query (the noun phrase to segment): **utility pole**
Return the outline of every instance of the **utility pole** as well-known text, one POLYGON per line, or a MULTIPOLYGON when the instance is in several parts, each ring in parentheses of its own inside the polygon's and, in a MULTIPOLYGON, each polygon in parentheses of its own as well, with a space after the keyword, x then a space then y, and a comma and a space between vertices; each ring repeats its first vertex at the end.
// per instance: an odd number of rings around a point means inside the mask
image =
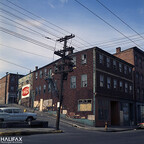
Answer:
POLYGON ((66 52, 70 52, 73 53, 74 48, 72 47, 67 47, 67 41, 70 39, 74 38, 76 36, 74 35, 70 34, 72 35, 66 36, 63 38, 58 39, 57 41, 62 42, 64 42, 64 45, 63 50, 56 51, 53 53, 61 57, 61 64, 58 65, 57 68, 58 66, 58 71, 54 73, 56 74, 60 74, 61 76, 60 88, 59 101, 57 105, 57 112, 56 125, 56 129, 59 130, 60 116, 60 110, 62 105, 63 99, 63 86, 64 80, 68 79, 67 78, 68 72, 72 72, 73 70, 74 64, 71 62, 72 58, 71 59, 69 55, 70 54, 66 55, 66 52))

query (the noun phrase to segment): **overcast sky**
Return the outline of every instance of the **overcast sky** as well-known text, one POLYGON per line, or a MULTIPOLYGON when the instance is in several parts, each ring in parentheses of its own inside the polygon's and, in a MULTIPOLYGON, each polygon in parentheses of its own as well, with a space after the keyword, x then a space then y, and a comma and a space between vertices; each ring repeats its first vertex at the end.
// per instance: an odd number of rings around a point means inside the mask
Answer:
POLYGON ((35 68, 35 66, 41 67, 57 59, 54 55, 54 50, 62 49, 63 43, 56 42, 56 40, 66 35, 75 34, 75 38, 69 41, 68 46, 73 46, 78 51, 96 46, 97 46, 107 51, 107 52, 114 53, 116 47, 121 47, 123 50, 132 47, 136 46, 143 50, 144 44, 144 0, 100 0, 101 4, 96 0, 77 0, 81 3, 79 3, 74 0, 5 0, 0 0, 0 78, 4 76, 6 72, 24 74, 28 74, 31 69, 32 72, 35 68))

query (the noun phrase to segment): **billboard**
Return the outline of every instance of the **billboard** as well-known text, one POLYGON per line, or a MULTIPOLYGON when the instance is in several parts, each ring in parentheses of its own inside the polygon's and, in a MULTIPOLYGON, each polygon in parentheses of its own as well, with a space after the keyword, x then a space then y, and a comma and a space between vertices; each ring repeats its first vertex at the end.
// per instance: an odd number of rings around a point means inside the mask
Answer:
POLYGON ((23 86, 22 89, 22 99, 25 98, 29 97, 30 95, 30 84, 23 86))

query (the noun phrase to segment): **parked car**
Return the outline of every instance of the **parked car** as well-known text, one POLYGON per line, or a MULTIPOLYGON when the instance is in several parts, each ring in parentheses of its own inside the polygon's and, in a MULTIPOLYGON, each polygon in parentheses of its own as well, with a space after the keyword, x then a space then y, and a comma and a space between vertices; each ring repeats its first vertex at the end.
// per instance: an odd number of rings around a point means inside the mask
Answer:
POLYGON ((3 107, 5 108, 0 108, 0 121, 24 121, 22 122, 26 121, 29 125, 31 125, 31 121, 36 119, 37 118, 37 114, 35 113, 22 112, 22 110, 18 108, 14 107, 3 107))

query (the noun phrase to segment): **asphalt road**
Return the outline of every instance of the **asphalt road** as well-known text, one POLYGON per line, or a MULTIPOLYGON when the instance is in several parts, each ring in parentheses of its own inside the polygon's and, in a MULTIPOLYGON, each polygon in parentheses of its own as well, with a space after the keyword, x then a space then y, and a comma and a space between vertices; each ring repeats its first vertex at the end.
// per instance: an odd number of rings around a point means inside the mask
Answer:
POLYGON ((51 134, 37 135, 27 136, 23 136, 23 144, 144 144, 144 130, 139 130, 120 132, 106 132, 88 131, 76 128, 69 126, 63 126, 64 133, 56 134, 51 134))
MULTIPOLYGON (((60 129, 64 131, 64 133, 54 134, 33 135, 29 136, 23 136, 23 144, 144 144, 144 129, 142 130, 136 130, 121 132, 102 132, 86 130, 73 127, 72 126, 62 122, 60 124, 60 129)), ((41 119, 50 121, 49 122, 49 126, 51 127, 55 127, 55 120, 53 117, 47 116, 49 117, 44 116, 44 117, 42 116, 38 118, 41 119)))

